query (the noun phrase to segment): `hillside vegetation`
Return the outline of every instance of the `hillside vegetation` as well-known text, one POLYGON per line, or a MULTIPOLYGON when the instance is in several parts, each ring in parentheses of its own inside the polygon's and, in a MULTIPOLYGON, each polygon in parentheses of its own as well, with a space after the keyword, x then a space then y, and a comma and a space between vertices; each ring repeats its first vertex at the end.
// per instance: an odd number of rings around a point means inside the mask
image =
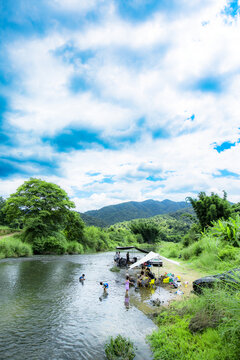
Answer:
POLYGON ((147 218, 152 217, 156 215, 164 214, 177 211, 177 210, 191 207, 191 205, 185 202, 175 202, 167 199, 162 201, 147 200, 142 202, 135 202, 133 201, 104 207, 98 210, 94 210, 85 212, 84 214, 96 219, 102 221, 109 226, 116 223, 130 220, 140 218, 147 218))

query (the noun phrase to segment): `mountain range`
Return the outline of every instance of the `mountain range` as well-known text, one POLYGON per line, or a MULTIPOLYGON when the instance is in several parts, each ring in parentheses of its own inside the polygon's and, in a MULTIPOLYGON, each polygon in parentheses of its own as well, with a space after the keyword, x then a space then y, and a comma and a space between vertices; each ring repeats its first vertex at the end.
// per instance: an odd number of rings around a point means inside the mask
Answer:
POLYGON ((167 199, 162 201, 156 201, 151 199, 141 202, 136 202, 134 201, 126 202, 114 205, 106 206, 98 210, 91 210, 80 214, 84 222, 88 225, 93 225, 103 227, 112 225, 119 222, 132 220, 139 218, 148 218, 157 215, 170 213, 182 209, 186 208, 191 208, 191 205, 190 205, 184 201, 178 202, 172 201, 167 199))

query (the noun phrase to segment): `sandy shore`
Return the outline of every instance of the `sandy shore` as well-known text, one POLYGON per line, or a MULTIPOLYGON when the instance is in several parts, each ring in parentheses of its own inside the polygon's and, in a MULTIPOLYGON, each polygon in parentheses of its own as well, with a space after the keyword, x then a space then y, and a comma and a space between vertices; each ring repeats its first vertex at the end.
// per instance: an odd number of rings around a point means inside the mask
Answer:
MULTIPOLYGON (((171 260, 165 258, 164 260, 163 258, 163 266, 161 267, 154 266, 152 269, 156 276, 157 277, 166 273, 171 273, 175 275, 176 276, 180 276, 181 282, 181 287, 178 288, 185 294, 181 295, 177 295, 177 299, 181 299, 183 297, 188 297, 192 290, 192 285, 193 281, 206 275, 206 274, 203 273, 199 271, 199 272, 193 269, 191 269, 190 265, 184 264, 180 262, 179 261, 179 265, 172 263, 171 260)), ((176 290, 175 288, 168 284, 167 284, 160 285, 173 293, 177 291, 176 290)))

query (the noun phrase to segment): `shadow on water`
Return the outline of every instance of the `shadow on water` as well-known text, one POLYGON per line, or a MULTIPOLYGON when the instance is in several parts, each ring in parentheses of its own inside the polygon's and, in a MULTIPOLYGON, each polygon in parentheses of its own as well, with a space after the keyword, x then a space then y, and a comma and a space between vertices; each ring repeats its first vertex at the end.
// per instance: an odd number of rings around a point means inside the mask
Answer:
POLYGON ((1 321, 0 332, 0 358, 13 360, 36 359, 40 360, 61 359, 72 359, 101 360, 105 358, 104 347, 110 336, 116 336, 120 334, 131 339, 137 347, 136 360, 151 359, 151 352, 145 341, 146 335, 151 333, 155 327, 154 323, 139 310, 140 309, 147 313, 146 308, 150 307, 149 302, 153 295, 147 291, 135 292, 133 287, 129 292, 129 296, 125 297, 125 288, 124 283, 125 271, 114 273, 108 270, 112 267, 113 253, 100 253, 102 254, 67 256, 37 256, 33 258, 21 259, 7 259, 0 261, 0 317, 1 321), (107 281, 109 285, 108 295, 104 294, 99 281, 107 281), (78 278, 83 272, 87 279, 81 283, 78 278))

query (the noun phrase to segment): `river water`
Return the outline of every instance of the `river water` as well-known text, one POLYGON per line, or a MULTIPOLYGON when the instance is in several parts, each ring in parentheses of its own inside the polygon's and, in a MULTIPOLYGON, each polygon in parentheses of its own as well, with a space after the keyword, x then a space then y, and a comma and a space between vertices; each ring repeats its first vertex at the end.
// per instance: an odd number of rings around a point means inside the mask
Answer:
POLYGON ((54 360, 78 360, 101 360, 105 359, 104 345, 110 337, 120 334, 131 339, 137 347, 135 360, 147 360, 152 359, 149 347, 145 341, 146 335, 151 333, 155 328, 154 323, 136 306, 139 296, 131 288, 129 299, 125 298, 124 278, 126 269, 117 274, 109 270, 113 265, 113 259, 114 253, 100 253, 100 254, 65 256, 36 256, 32 258, 5 259, 0 261, 0 360, 8 360, 54 360), (106 298, 102 297, 103 291, 99 283, 106 280, 109 284, 108 294, 106 298), (86 274, 86 279, 83 285, 77 280, 82 273, 86 274))

